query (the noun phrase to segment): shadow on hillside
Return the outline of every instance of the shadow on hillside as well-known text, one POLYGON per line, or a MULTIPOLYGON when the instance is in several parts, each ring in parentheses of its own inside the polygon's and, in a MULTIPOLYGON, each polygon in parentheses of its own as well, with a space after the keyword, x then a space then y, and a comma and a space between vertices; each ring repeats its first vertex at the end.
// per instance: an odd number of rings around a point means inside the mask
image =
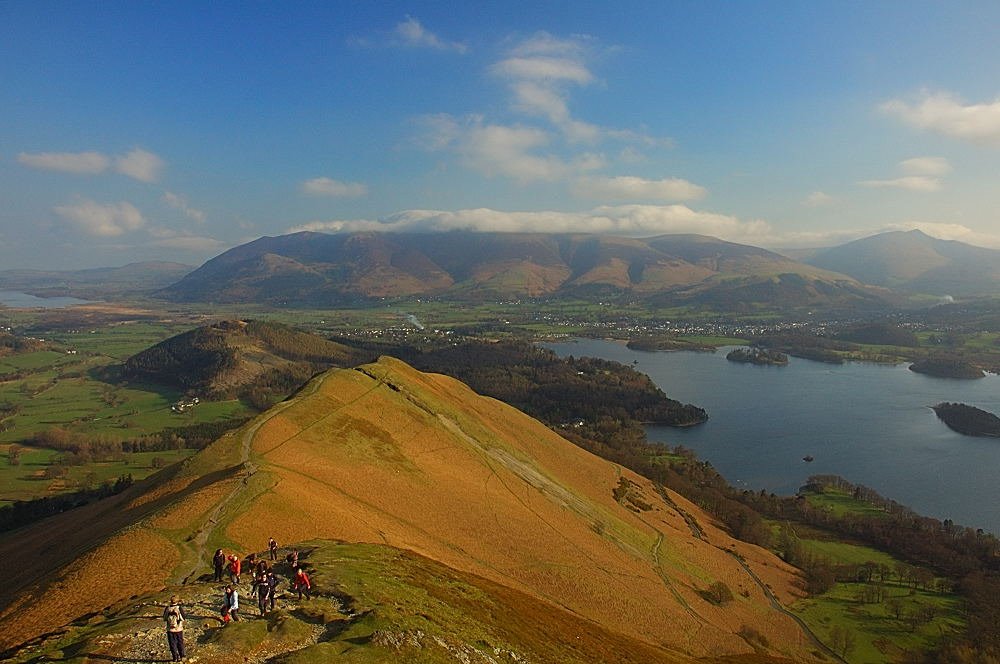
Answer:
POLYGON ((137 505, 129 505, 132 501, 144 495, 152 488, 172 480, 182 469, 182 464, 177 464, 138 482, 124 492, 47 518, 13 532, 14 536, 0 538, 0 557, 10 571, 4 584, 0 584, 0 606, 4 606, 25 589, 32 587, 39 595, 43 594, 48 585, 58 579, 53 572, 70 564, 86 553, 101 545, 125 527, 135 523, 170 504, 218 482, 237 476, 244 468, 240 464, 217 470, 197 478, 185 487, 137 505))

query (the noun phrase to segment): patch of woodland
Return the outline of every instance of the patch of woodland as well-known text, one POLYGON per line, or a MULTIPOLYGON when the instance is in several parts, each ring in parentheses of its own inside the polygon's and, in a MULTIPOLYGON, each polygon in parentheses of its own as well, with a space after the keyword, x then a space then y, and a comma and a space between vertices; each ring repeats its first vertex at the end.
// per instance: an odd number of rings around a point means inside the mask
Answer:
POLYGON ((972 362, 958 354, 948 353, 937 353, 911 364, 909 369, 914 372, 942 378, 969 379, 983 378, 985 374, 982 369, 972 362))
POLYGON ((97 486, 57 495, 40 497, 29 500, 19 501, 0 507, 0 532, 12 530, 50 516, 117 494, 132 486, 133 480, 131 474, 119 476, 115 481, 108 480, 97 486))
MULTIPOLYGON (((758 513, 787 524, 802 524, 831 534, 838 539, 859 542, 888 553, 905 562, 894 571, 903 581, 927 588, 934 582, 934 573, 945 576, 950 587, 962 597, 967 624, 964 632, 949 636, 933 654, 915 656, 918 662, 993 662, 1000 654, 1000 587, 1000 540, 985 531, 959 525, 948 519, 944 520, 923 516, 867 487, 856 485, 836 476, 812 476, 797 497, 782 497, 764 492, 743 491, 739 499, 758 513), (830 488, 847 493, 873 510, 837 512, 813 505, 804 497, 807 492, 823 491, 830 488)), ((836 566, 795 546, 795 538, 785 536, 783 531, 775 545, 786 560, 804 570, 810 592, 822 592, 838 580, 860 580, 870 583, 888 572, 873 563, 851 566, 836 566)))

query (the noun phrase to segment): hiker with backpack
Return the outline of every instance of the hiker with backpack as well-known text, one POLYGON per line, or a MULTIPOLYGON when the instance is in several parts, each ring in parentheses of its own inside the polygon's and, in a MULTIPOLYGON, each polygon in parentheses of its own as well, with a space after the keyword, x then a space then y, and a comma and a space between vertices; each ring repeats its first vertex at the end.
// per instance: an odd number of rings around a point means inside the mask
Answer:
POLYGON ((226 563, 226 556, 221 548, 214 553, 213 562, 215 574, 214 579, 215 582, 222 582, 226 563))
POLYGON ((183 636, 185 615, 178 598, 177 595, 172 595, 170 599, 170 604, 164 609, 163 618, 166 625, 168 645, 170 649, 172 657, 172 661, 177 662, 183 661, 185 657, 185 652, 183 636))
POLYGON ((228 624, 231 621, 239 621, 238 615, 239 605, 239 597, 238 590, 231 585, 226 585, 222 608, 222 616, 224 624, 228 624))
POLYGON ((304 592, 307 600, 311 599, 310 593, 311 589, 311 583, 309 578, 303 568, 299 567, 293 581, 293 587, 298 593, 298 599, 301 600, 304 592))

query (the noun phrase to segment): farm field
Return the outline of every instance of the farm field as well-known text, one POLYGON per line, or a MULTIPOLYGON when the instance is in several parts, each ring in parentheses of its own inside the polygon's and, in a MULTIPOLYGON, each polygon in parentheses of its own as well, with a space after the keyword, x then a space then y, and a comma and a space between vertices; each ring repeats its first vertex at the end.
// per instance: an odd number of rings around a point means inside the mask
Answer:
MULTIPOLYGON (((238 400, 204 401, 177 414, 170 407, 185 395, 180 391, 157 385, 123 381, 119 374, 119 364, 131 355, 191 327, 191 323, 143 321, 40 331, 35 338, 45 345, 42 349, 0 356, 0 503, 33 498, 91 487, 129 473, 137 480, 190 455, 193 450, 173 449, 154 452, 125 452, 110 459, 77 464, 65 464, 62 452, 31 446, 32 441, 41 433, 55 430, 105 441, 129 441, 175 429, 243 419, 253 411, 238 400), (8 455, 11 445, 20 450, 16 466, 8 455)), ((20 312, 13 322, 26 326, 41 324, 20 312)))
POLYGON ((858 544, 829 540, 820 531, 804 528, 799 541, 810 553, 836 566, 856 567, 863 578, 869 573, 862 568, 873 570, 872 578, 880 581, 837 582, 829 591, 797 602, 790 608, 819 636, 850 663, 886 663, 898 661, 905 651, 924 651, 935 646, 943 635, 959 631, 964 627, 959 597, 926 570, 918 571, 884 552, 858 544), (915 580, 922 575, 923 583, 915 580))

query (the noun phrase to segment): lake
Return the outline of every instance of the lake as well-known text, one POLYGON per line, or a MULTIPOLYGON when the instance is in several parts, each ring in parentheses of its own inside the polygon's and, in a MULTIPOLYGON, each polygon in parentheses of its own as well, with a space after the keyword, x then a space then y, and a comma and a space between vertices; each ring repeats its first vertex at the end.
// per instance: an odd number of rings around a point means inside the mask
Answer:
POLYGON ((792 357, 787 367, 744 365, 725 360, 726 348, 713 353, 632 351, 622 343, 596 339, 543 345, 562 355, 598 357, 632 365, 652 378, 669 397, 707 409, 709 422, 687 429, 656 426, 646 427, 650 440, 694 449, 700 458, 711 462, 734 486, 792 495, 810 474, 837 474, 856 484, 863 484, 923 514, 1000 533, 1000 439, 966 437, 949 430, 928 406, 944 401, 964 402, 1000 415, 1000 377, 992 374, 981 380, 939 379, 911 372, 906 364, 891 366, 864 363, 826 364, 792 357), (803 456, 815 457, 812 463, 803 462, 803 456))
POLYGON ((0 305, 13 308, 61 308, 90 303, 90 301, 66 296, 59 296, 46 298, 42 298, 21 292, 0 290, 0 305))

